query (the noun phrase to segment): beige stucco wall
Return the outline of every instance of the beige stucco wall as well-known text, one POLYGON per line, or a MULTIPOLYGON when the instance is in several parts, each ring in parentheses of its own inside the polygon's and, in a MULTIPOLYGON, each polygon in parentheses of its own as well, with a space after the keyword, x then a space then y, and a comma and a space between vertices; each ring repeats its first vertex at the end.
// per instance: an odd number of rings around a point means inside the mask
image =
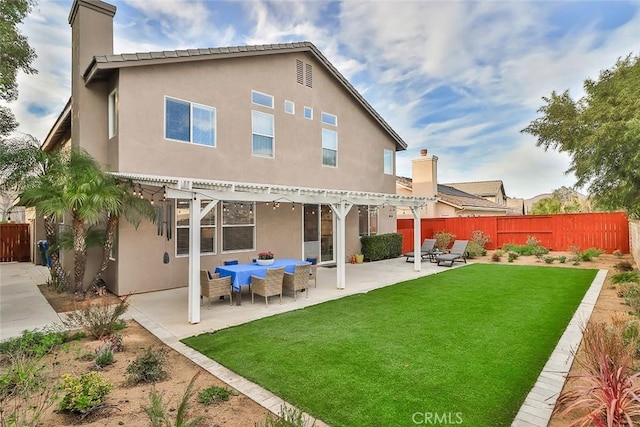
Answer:
POLYGON ((387 134, 311 55, 300 53, 284 54, 121 69, 118 81, 119 99, 119 139, 111 142, 117 144, 117 155, 109 159, 110 168, 117 165, 118 171, 236 181, 395 193, 395 176, 383 174, 383 153, 385 148, 395 150, 395 143, 387 134), (165 95, 217 108, 217 146, 213 148, 164 139, 164 111, 165 95), (252 157, 251 110, 273 114, 275 118, 275 158, 252 157), (338 168, 322 166, 322 127, 338 130, 338 168), (296 83, 296 58, 313 65, 313 89, 296 83), (274 95, 274 110, 251 104, 251 89, 274 95), (320 120, 322 110, 338 117, 338 127, 323 125, 320 120), (295 116, 284 112, 284 100, 295 102, 295 116), (313 107, 313 121, 303 118, 303 106, 313 107))
POLYGON ((631 248, 631 253, 637 266, 640 266, 640 221, 636 220, 629 220, 629 228, 631 248))

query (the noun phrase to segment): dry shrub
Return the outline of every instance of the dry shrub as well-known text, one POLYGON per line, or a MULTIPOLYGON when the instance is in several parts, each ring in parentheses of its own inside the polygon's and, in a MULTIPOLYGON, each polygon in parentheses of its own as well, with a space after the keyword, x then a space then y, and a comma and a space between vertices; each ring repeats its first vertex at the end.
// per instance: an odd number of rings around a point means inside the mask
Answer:
POLYGON ((112 335, 117 328, 120 321, 120 317, 125 313, 128 308, 128 299, 132 294, 121 297, 119 302, 115 304, 111 304, 107 296, 102 296, 97 303, 88 302, 81 308, 68 314, 66 319, 63 320, 63 325, 69 328, 83 327, 94 339, 100 339, 112 335))
POLYGON ((628 322, 620 318, 609 325, 603 323, 591 322, 583 330, 583 338, 584 356, 575 359, 584 372, 576 374, 570 374, 569 378, 578 379, 573 388, 559 398, 556 410, 565 415, 577 409, 586 411, 586 415, 579 416, 570 425, 620 426, 635 425, 640 419, 640 388, 639 373, 633 372, 633 356, 635 352, 636 339, 625 342, 624 335, 628 326, 628 322))

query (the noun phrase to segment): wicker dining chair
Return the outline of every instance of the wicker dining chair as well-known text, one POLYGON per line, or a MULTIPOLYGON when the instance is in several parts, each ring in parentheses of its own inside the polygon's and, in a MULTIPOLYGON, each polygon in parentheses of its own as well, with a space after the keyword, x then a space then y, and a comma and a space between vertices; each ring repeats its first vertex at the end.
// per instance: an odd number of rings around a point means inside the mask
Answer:
POLYGON ((282 294, 284 271, 284 267, 274 269, 267 269, 266 277, 251 276, 251 287, 252 305, 254 302, 254 293, 265 297, 266 306, 268 307, 268 296, 280 295, 280 303, 282 303, 282 294))
POLYGON ((313 280, 314 282, 314 287, 318 288, 317 287, 317 271, 318 265, 314 264, 307 267, 309 268, 308 275, 308 279, 306 280, 310 281, 313 280))
POLYGON ((218 298, 228 296, 230 300, 230 305, 233 305, 231 279, 229 276, 220 278, 218 273, 212 274, 211 280, 209 277, 209 273, 205 270, 201 270, 200 277, 201 297, 207 297, 208 301, 208 308, 210 308, 211 298, 218 298))
POLYGON ((289 273, 285 272, 283 282, 283 289, 286 290, 292 291, 293 293, 294 300, 296 300, 296 292, 302 290, 306 290, 306 296, 308 299, 309 277, 309 264, 296 265, 294 273, 289 273))

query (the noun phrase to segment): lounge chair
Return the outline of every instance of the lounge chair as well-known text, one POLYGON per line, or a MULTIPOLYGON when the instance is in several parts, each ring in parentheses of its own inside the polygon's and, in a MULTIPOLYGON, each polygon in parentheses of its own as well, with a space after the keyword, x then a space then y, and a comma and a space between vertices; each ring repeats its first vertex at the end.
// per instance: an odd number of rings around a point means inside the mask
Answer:
POLYGON ((455 261, 462 260, 466 265, 467 250, 468 240, 456 240, 453 245, 449 252, 434 256, 439 267, 441 262, 445 263, 448 262, 450 268, 455 261))
MULTIPOLYGON (((433 254, 433 250, 437 239, 424 239, 421 249, 421 259, 423 260, 427 257, 431 257, 433 254)), ((412 262, 409 258, 415 258, 414 252, 410 252, 403 255, 406 257, 406 262, 412 262)))

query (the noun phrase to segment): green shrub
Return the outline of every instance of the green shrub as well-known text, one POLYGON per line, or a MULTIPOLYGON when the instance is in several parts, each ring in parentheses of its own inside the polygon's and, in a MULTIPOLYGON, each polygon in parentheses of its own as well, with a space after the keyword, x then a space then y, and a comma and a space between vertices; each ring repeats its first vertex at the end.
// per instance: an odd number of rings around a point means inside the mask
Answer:
POLYGON ((601 255, 604 251, 594 248, 589 248, 579 254, 580 260, 583 261, 587 262, 592 261, 592 259, 597 257, 601 255))
POLYGON ((59 345, 68 340, 68 333, 64 331, 60 331, 53 328, 48 329, 40 330, 36 329, 32 330, 26 330, 22 332, 21 336, 13 338, 0 342, 0 354, 23 354, 29 357, 41 357, 47 354, 59 345))
POLYGON ((468 257, 471 258, 475 258, 486 255, 487 251, 486 250, 476 243, 472 241, 470 241, 467 246, 468 257))
POLYGON ((147 383, 155 382, 165 379, 168 375, 165 369, 165 367, 167 356, 166 350, 160 349, 147 348, 144 353, 131 362, 126 369, 127 382, 130 384, 147 383))
POLYGON ((238 394, 233 391, 226 388, 216 386, 212 386, 207 388, 200 391, 198 395, 198 402, 207 405, 224 401, 228 401, 231 395, 235 395, 238 394))
POLYGON ((114 363, 114 353, 112 348, 109 343, 104 343, 101 347, 96 350, 95 361, 96 366, 102 368, 106 366, 114 363))
POLYGON ((435 248, 444 253, 449 247, 451 243, 456 239, 456 235, 447 232, 441 231, 443 232, 435 232, 432 238, 436 239, 435 248))
POLYGON ((101 297, 101 300, 97 303, 89 303, 82 308, 73 312, 69 313, 63 323, 66 327, 81 327, 87 330, 90 335, 96 339, 102 339, 103 337, 112 335, 121 322, 120 316, 124 314, 128 308, 128 301, 130 294, 121 298, 119 303, 115 304, 111 304, 106 296, 101 297))
POLYGON ((542 255, 549 253, 548 249, 542 246, 518 245, 505 243, 502 249, 506 252, 514 252, 522 256, 529 256, 537 254, 542 255))
POLYGON ((90 372, 83 374, 79 377, 68 374, 63 374, 63 391, 65 394, 60 404, 60 409, 68 411, 83 414, 85 414, 99 407, 113 388, 111 384, 97 372, 90 372))
POLYGON ((526 246, 533 247, 541 246, 540 242, 539 238, 538 240, 535 236, 528 236, 526 240, 526 246))
POLYGON ((519 257, 519 255, 518 253, 513 251, 509 251, 508 254, 508 262, 512 262, 519 257))
POLYGON ((57 401, 57 389, 53 383, 53 375, 49 372, 41 359, 32 357, 20 352, 7 354, 0 375, 0 426, 35 426, 40 424, 42 414, 57 401))
POLYGON ((625 272, 617 273, 611 276, 611 282, 614 284, 632 282, 640 284, 640 273, 633 271, 631 272, 625 272))
POLYGON ((559 262, 564 264, 566 262, 567 258, 567 257, 563 255, 564 256, 559 256, 558 259, 559 262))
POLYGON ((556 259, 555 257, 551 256, 546 256, 548 257, 544 257, 544 262, 548 264, 552 264, 556 259))
POLYGON ((361 237, 362 254, 363 254, 366 261, 375 261, 379 260, 399 257, 402 253, 402 235, 398 233, 389 233, 372 236, 365 236, 361 237))

